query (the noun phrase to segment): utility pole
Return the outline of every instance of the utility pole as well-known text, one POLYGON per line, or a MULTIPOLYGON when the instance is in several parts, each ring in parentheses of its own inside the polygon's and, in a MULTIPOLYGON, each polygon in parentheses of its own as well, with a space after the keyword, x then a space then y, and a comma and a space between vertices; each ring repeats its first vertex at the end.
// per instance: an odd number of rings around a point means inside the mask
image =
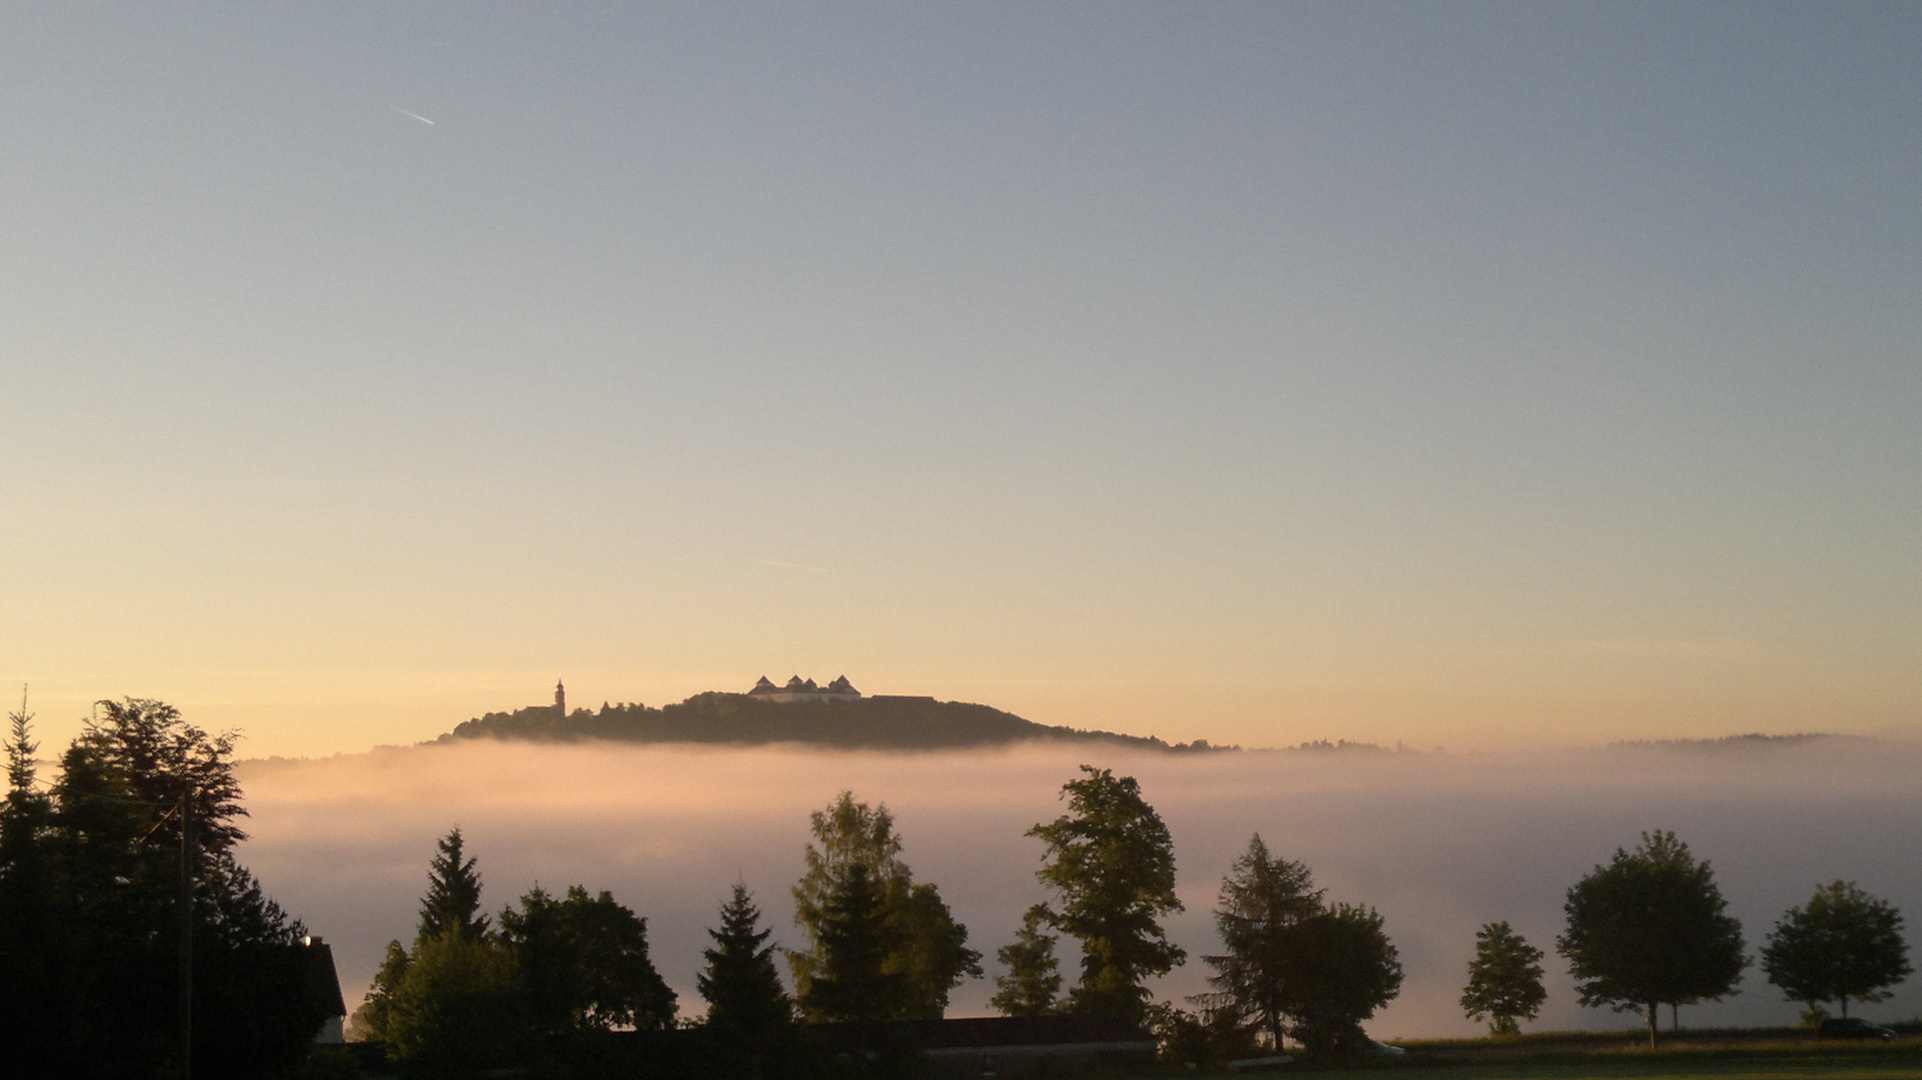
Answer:
POLYGON ((179 975, 179 1042, 184 1080, 191 1080, 192 1070, 193 912, 194 848, 193 827, 193 792, 190 787, 181 799, 180 884, 179 909, 180 918, 179 975))

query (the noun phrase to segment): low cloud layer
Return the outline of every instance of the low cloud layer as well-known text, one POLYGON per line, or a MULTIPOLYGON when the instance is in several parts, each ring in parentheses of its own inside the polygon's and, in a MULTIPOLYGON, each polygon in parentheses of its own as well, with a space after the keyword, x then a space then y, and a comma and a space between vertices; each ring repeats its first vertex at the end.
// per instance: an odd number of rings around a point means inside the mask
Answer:
MULTIPOLYGON (((1478 925, 1501 918, 1550 955, 1549 999, 1537 1027, 1592 1028, 1632 1025, 1633 1017, 1579 1008, 1554 946, 1566 887, 1648 829, 1672 829, 1710 862, 1754 953, 1785 908, 1805 902, 1818 883, 1848 877, 1922 921, 1922 867, 1912 849, 1922 830, 1922 749, 1909 745, 1830 739, 1810 744, 1710 751, 1630 749, 1446 756, 1334 753, 1138 755, 1042 745, 987 752, 912 754, 670 746, 544 746, 474 742, 305 761, 251 761, 242 768, 252 836, 240 853, 275 898, 333 944, 350 1004, 366 989, 388 939, 411 939, 435 839, 459 824, 480 864, 487 908, 496 911, 532 886, 604 888, 648 919, 654 960, 689 1013, 703 1007, 694 987, 708 928, 734 880, 744 880, 760 900, 781 943, 799 944, 788 889, 801 874, 808 815, 844 789, 893 809, 916 879, 936 883, 993 971, 993 951, 1011 939, 1025 907, 1047 896, 1034 879, 1042 848, 1022 833, 1060 813, 1059 788, 1084 761, 1136 776, 1174 835, 1184 913, 1169 920, 1170 935, 1191 959, 1154 988, 1164 998, 1200 992, 1208 970, 1199 957, 1218 948, 1210 915, 1221 876, 1257 830, 1276 853, 1307 861, 1331 899, 1375 905, 1408 972, 1401 996, 1368 1026, 1378 1037, 1474 1034, 1457 1004, 1478 925)), ((1793 1023, 1797 1011, 1752 967, 1737 998, 1683 1010, 1684 1025, 1793 1023)), ((1865 1014, 1896 1019, 1922 1013, 1922 989, 1913 983, 1865 1014)), ((984 978, 957 990, 951 1015, 985 1014, 992 985, 984 978)))

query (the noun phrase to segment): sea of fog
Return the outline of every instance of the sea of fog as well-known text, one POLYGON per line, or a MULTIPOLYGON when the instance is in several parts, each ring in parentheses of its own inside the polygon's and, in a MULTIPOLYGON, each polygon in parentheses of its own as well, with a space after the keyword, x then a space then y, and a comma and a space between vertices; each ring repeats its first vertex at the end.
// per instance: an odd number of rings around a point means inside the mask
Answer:
MULTIPOLYGON (((1276 854, 1306 861, 1331 899, 1378 907, 1407 973, 1400 997, 1367 1026, 1379 1038, 1475 1034, 1457 1005, 1478 926, 1501 919, 1549 954, 1549 998, 1537 1028, 1629 1027, 1633 1016, 1580 1008, 1554 946, 1567 886, 1648 829, 1673 829, 1711 866, 1755 953, 1773 922, 1824 882, 1849 877, 1922 923, 1922 746, 1837 738, 1799 745, 1720 750, 1629 748, 1451 755, 1293 752, 1171 755, 1039 744, 991 751, 896 753, 668 745, 541 745, 477 741, 314 760, 243 763, 250 836, 239 854, 274 897, 332 944, 350 1006, 360 1001, 389 939, 410 940, 436 839, 458 824, 484 877, 484 904, 495 912, 537 882, 554 892, 574 883, 605 890, 648 919, 653 959, 690 1015, 702 1009, 694 981, 718 907, 737 879, 754 890, 780 943, 799 944, 789 889, 802 871, 809 815, 843 790, 892 809, 915 879, 937 884, 989 968, 1029 905, 1047 896, 1034 878, 1042 847, 1023 832, 1060 814, 1059 789, 1084 761, 1136 777, 1174 836, 1183 912, 1168 919, 1169 934, 1191 957, 1153 989, 1175 999, 1205 989, 1204 954, 1218 949, 1210 914, 1222 876, 1256 831, 1276 854)), ((1793 1023, 1798 1012, 1751 966, 1737 997, 1683 1009, 1684 1026, 1793 1023)), ((1922 979, 1861 1014, 1890 1020, 1922 1014, 1922 979)), ((985 1015, 992 983, 982 978, 957 989, 949 1015, 985 1015)))

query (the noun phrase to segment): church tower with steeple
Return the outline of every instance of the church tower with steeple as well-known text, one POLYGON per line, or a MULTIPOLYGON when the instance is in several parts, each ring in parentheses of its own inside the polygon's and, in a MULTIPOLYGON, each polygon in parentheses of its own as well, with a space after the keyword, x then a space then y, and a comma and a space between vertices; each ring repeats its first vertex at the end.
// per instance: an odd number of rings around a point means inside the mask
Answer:
POLYGON ((565 719, 567 715, 565 703, 565 694, 564 681, 557 681, 554 700, 554 706, 560 718, 565 719))

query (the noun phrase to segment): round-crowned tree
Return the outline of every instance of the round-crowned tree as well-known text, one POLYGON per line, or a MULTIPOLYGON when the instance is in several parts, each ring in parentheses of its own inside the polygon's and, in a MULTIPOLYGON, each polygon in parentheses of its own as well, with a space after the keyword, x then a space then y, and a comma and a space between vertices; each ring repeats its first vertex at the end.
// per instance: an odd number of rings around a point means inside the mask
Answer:
POLYGON ((1558 951, 1567 958, 1583 1005, 1645 1012, 1651 1046, 1655 1044, 1658 1007, 1718 999, 1733 992, 1747 963, 1740 923, 1729 915, 1707 861, 1698 862, 1672 831, 1646 832, 1634 853, 1619 849, 1610 864, 1597 867, 1567 891, 1565 933, 1557 940, 1558 951))
POLYGON ((1805 907, 1791 908, 1776 926, 1762 952, 1763 966, 1771 983, 1782 989, 1788 998, 1816 1006, 1822 1002, 1836 1001, 1843 1017, 1847 1017, 1850 1000, 1871 1003, 1889 998, 1889 988, 1902 982, 1912 973, 1901 915, 1895 907, 1861 890, 1855 882, 1838 880, 1818 889, 1805 907))

